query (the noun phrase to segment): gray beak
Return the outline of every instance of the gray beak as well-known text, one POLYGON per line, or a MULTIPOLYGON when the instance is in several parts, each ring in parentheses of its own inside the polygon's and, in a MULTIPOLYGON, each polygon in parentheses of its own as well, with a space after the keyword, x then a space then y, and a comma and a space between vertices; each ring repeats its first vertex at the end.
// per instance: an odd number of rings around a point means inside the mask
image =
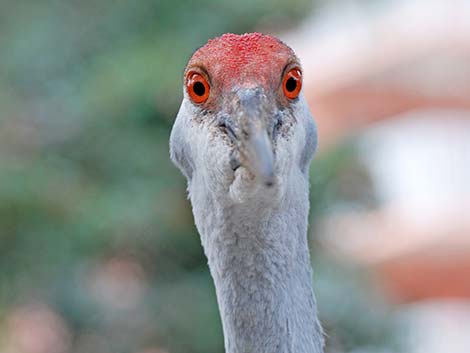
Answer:
POLYGON ((256 88, 254 89, 242 89, 237 92, 237 98, 235 106, 234 119, 240 133, 238 133, 238 142, 241 159, 241 163, 251 171, 256 177, 261 182, 266 186, 271 187, 275 182, 274 155, 270 132, 273 118, 273 105, 267 98, 262 89, 256 88))
POLYGON ((252 172, 268 187, 274 185, 274 159, 272 145, 265 128, 263 126, 259 127, 253 127, 249 133, 248 137, 245 141, 245 146, 248 162, 251 167, 252 172))

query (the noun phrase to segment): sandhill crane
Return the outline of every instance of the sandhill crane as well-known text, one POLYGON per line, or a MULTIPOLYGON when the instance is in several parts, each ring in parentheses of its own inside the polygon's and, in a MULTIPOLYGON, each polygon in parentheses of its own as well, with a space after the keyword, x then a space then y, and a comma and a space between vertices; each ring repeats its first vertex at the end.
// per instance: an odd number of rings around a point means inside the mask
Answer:
POLYGON ((257 33, 239 35, 227 34, 211 40, 192 55, 184 73, 184 97, 172 130, 170 140, 171 158, 187 178, 189 195, 196 224, 214 282, 222 321, 226 353, 319 353, 323 351, 323 334, 317 315, 316 303, 312 286, 312 272, 306 234, 309 203, 308 167, 317 145, 316 127, 302 93, 302 68, 292 49, 274 37, 257 33))

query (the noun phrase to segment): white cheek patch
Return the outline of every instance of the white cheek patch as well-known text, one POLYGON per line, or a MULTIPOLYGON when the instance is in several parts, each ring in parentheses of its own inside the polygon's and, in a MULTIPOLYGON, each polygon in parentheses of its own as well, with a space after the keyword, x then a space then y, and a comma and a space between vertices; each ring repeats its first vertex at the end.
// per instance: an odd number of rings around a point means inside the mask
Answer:
POLYGON ((234 177, 232 182, 229 188, 229 195, 231 200, 235 203, 242 203, 249 199, 251 194, 252 195, 255 193, 257 188, 259 188, 259 183, 254 182, 255 176, 251 173, 244 167, 239 167, 234 173, 234 177))
POLYGON ((296 116, 299 117, 298 125, 303 128, 303 139, 298 139, 303 143, 299 146, 300 148, 300 155, 299 162, 300 168, 303 173, 307 172, 311 161, 316 150, 318 141, 317 128, 314 120, 309 110, 309 109, 307 104, 302 94, 299 99, 299 101, 296 107, 296 116))

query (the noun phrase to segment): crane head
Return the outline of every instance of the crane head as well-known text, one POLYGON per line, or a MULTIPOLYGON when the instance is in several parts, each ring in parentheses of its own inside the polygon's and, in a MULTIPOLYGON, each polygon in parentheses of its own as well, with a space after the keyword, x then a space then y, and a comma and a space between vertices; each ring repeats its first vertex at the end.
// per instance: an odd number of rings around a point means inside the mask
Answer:
POLYGON ((184 72, 184 97, 173 128, 170 140, 171 155, 174 162, 188 179, 190 194, 203 187, 205 192, 225 193, 233 201, 242 202, 255 196, 275 194, 281 196, 290 181, 298 177, 307 180, 308 166, 317 144, 316 128, 302 93, 302 70, 298 59, 292 49, 274 37, 257 33, 239 35, 227 34, 211 40, 192 55, 184 72))

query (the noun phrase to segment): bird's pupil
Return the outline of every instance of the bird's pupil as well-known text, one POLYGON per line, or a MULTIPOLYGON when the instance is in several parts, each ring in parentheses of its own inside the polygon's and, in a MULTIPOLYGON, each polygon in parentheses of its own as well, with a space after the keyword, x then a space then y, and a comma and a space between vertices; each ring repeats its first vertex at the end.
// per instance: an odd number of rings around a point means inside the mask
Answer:
POLYGON ((203 96, 205 93, 205 88, 203 83, 199 82, 195 82, 193 88, 194 93, 199 96, 203 96))
POLYGON ((292 77, 291 77, 287 80, 286 85, 286 89, 288 92, 292 92, 296 89, 297 85, 297 80, 292 77))

